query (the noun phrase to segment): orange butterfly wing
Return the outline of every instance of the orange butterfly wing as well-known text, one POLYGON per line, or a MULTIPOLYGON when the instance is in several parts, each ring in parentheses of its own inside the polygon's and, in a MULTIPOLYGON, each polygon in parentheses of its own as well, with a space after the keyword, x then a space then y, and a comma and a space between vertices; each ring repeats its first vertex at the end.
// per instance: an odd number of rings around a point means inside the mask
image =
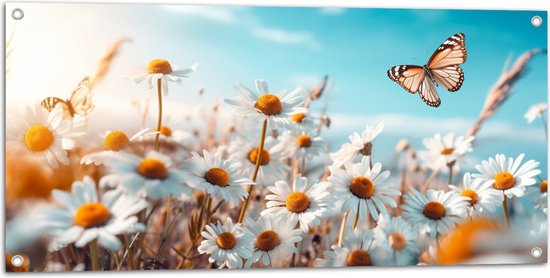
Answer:
POLYGON ((410 93, 417 93, 426 75, 425 71, 422 66, 410 65, 402 65, 398 66, 395 66, 389 69, 387 72, 388 77, 397 83, 410 93))

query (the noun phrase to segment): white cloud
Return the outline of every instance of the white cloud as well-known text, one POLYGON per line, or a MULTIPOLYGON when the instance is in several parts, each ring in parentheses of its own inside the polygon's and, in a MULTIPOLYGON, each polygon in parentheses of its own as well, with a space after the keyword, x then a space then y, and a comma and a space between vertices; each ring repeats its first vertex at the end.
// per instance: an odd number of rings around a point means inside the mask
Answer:
POLYGON ((178 12, 187 16, 191 16, 198 17, 212 21, 220 23, 228 24, 232 24, 237 21, 237 17, 234 12, 234 9, 227 7, 222 8, 209 6, 197 6, 175 5, 167 5, 166 8, 174 12, 178 12))
POLYGON ((281 44, 296 44, 305 45, 315 50, 319 50, 321 47, 321 43, 317 41, 315 37, 312 33, 305 31, 293 31, 281 29, 266 27, 258 27, 253 30, 253 32, 257 37, 281 44))
MULTIPOLYGON (((384 122, 384 133, 401 136, 399 137, 418 138, 429 137, 438 132, 443 134, 452 132, 456 134, 465 134, 473 124, 474 120, 462 118, 435 118, 401 114, 382 114, 371 116, 365 116, 345 114, 331 114, 331 133, 348 135, 354 132, 361 132, 364 128, 366 123, 373 127, 380 122, 384 122)), ((529 126, 516 126, 506 122, 491 120, 485 123, 478 134, 482 138, 502 138, 507 141, 523 142, 544 143, 545 141, 544 133, 538 128, 529 126)))
POLYGON ((346 10, 345 8, 331 7, 326 7, 324 8, 320 8, 320 13, 324 15, 333 16, 338 16, 343 14, 347 11, 346 10))

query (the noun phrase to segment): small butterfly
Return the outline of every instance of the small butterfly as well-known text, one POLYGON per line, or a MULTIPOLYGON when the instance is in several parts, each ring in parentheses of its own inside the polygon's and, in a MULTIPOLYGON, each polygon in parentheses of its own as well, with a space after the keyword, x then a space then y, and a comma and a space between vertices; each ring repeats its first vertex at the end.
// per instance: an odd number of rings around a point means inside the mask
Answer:
POLYGON ((67 101, 57 97, 48 97, 44 99, 40 104, 50 112, 58 105, 62 105, 64 113, 63 119, 74 118, 76 114, 84 116, 92 112, 95 107, 92 102, 92 95, 89 86, 89 78, 85 77, 77 86, 73 91, 67 101))
POLYGON ((413 65, 401 65, 392 67, 387 71, 388 77, 403 87, 404 89, 413 94, 418 92, 422 100, 431 107, 438 107, 441 102, 440 98, 436 90, 436 86, 440 85, 452 93, 459 90, 463 83, 464 79, 464 74, 459 65, 466 61, 467 55, 465 45, 465 35, 462 33, 458 33, 451 36, 440 45, 432 55, 427 64, 423 66, 413 65))

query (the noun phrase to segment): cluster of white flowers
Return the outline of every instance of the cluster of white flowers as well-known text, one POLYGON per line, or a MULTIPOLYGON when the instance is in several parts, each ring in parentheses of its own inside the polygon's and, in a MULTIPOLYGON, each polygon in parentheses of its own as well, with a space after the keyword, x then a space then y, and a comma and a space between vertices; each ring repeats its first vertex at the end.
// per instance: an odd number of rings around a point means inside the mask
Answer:
MULTIPOLYGON (((148 218, 158 205, 176 199, 188 201, 197 191, 207 199, 197 203, 208 222, 217 210, 210 207, 215 198, 225 204, 227 213, 217 216, 214 221, 203 223, 199 238, 192 246, 201 255, 208 254, 208 261, 218 267, 239 268, 292 265, 305 238, 325 221, 339 217, 342 221, 339 236, 325 239, 328 250, 314 259, 314 265, 323 267, 382 265, 416 265, 424 248, 422 241, 434 242, 468 219, 492 213, 502 205, 506 208, 506 198, 522 197, 541 172, 535 160, 523 162, 524 153, 513 159, 500 154, 476 166, 478 173, 464 173, 462 185, 446 184, 444 189, 423 188, 410 185, 398 187, 396 181, 380 162, 373 162, 373 154, 376 150, 375 139, 382 134, 384 124, 380 123, 374 127, 367 126, 361 134, 353 133, 342 147, 329 155, 333 162, 322 176, 312 174, 307 167, 327 153, 319 122, 309 114, 305 93, 299 88, 288 93, 284 90, 272 92, 265 81, 257 79, 255 92, 242 85, 235 86, 238 96, 225 102, 236 107, 235 116, 253 131, 237 130, 228 145, 207 147, 188 140, 192 135, 188 131, 172 130, 165 126, 154 131, 145 128, 129 138, 124 131, 106 131, 104 136, 88 135, 76 119, 64 119, 62 106, 57 106, 50 112, 39 105, 25 110, 21 122, 8 121, 8 142, 18 150, 23 150, 54 168, 70 163, 67 151, 76 147, 75 138, 84 138, 94 150, 81 157, 80 164, 102 166, 105 174, 95 180, 87 176, 73 183, 70 193, 58 190, 52 192, 54 204, 48 205, 38 213, 36 224, 51 237, 50 250, 58 250, 72 244, 81 248, 93 243, 113 251, 122 249, 121 236, 149 231, 148 218), (187 153, 181 156, 159 149, 149 150, 144 142, 152 137, 186 147, 187 153), (252 204, 256 211, 246 208, 252 196, 257 196, 261 204, 252 204), (241 209, 238 221, 232 210, 241 209)), ((426 168, 434 172, 447 170, 450 178, 460 173, 459 162, 472 148, 473 137, 456 136, 452 134, 443 135, 437 134, 422 141, 427 150, 417 153, 426 168)), ((159 94, 168 92, 167 81, 178 81, 195 71, 195 67, 177 71, 165 60, 153 60, 147 72, 134 78, 137 83, 147 79, 150 88, 158 85, 159 94)), ((536 205, 546 213, 546 183, 540 202, 536 205)))

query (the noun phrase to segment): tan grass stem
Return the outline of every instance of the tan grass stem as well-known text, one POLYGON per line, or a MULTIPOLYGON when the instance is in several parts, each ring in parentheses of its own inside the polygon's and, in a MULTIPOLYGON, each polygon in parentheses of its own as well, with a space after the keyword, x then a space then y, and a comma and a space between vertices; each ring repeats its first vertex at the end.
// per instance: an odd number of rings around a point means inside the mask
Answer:
MULTIPOLYGON (((262 125, 262 128, 259 148, 258 153, 256 160, 255 168, 253 173, 252 180, 254 182, 256 182, 257 177, 260 167, 260 163, 261 163, 265 140, 267 129, 267 119, 265 119, 262 125)), ((247 193, 248 191, 248 195, 243 204, 239 215, 238 223, 242 223, 243 220, 250 200, 252 196, 252 193, 254 186, 252 183, 248 188, 247 193)))

